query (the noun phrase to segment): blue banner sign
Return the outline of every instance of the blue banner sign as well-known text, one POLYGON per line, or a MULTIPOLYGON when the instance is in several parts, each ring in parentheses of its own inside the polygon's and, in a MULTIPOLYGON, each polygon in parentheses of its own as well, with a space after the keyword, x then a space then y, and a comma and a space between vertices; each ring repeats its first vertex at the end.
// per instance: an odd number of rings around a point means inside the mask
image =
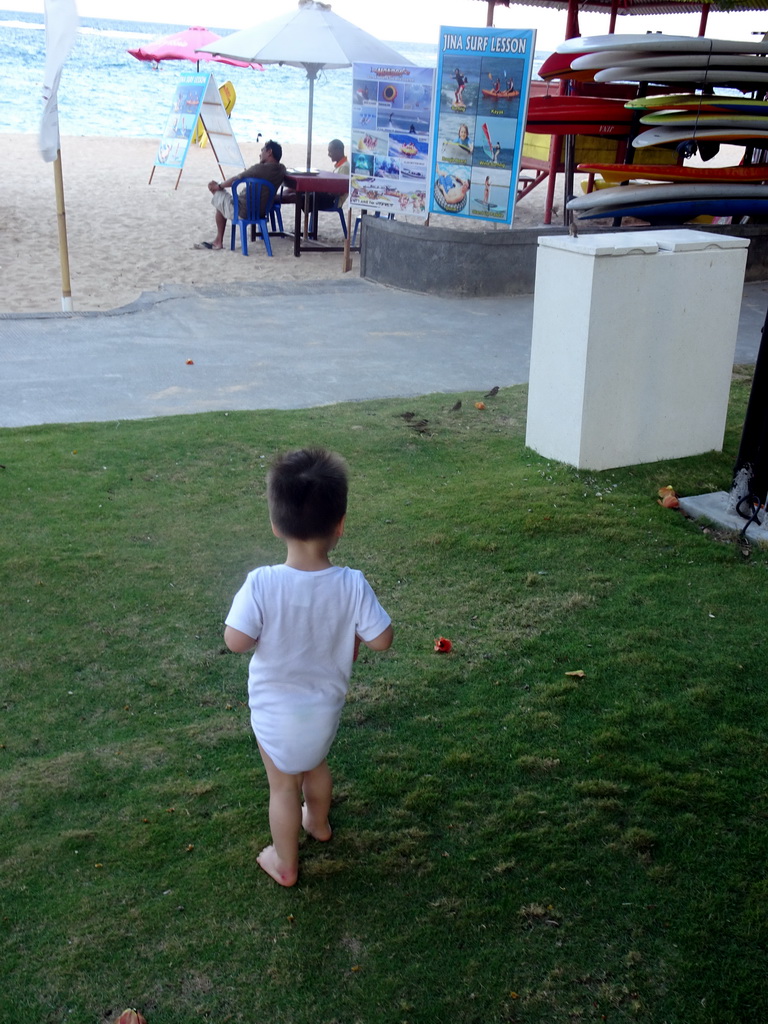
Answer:
POLYGON ((536 30, 441 27, 436 78, 430 199, 430 212, 512 225, 535 48, 536 30))

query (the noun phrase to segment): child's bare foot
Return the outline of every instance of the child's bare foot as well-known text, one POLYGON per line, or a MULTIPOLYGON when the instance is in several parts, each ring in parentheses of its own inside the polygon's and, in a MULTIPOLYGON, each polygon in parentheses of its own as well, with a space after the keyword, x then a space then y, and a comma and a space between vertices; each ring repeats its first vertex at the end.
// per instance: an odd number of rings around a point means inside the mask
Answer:
POLYGON ((274 846, 270 845, 262 850, 257 858, 257 862, 262 869, 279 884, 283 886, 288 887, 295 885, 298 877, 298 872, 296 868, 286 870, 282 868, 276 851, 274 846))
POLYGON ((327 818, 323 824, 317 827, 310 827, 313 823, 310 822, 307 806, 303 804, 302 809, 302 826, 308 834, 318 841, 322 842, 326 842, 330 840, 332 836, 332 830, 327 818))

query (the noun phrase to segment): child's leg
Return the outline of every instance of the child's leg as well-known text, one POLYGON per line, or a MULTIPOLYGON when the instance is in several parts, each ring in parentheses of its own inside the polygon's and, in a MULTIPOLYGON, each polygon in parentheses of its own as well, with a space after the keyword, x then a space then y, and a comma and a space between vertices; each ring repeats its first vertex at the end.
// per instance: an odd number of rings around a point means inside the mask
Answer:
POLYGON ((263 748, 258 745, 266 770, 270 787, 269 818, 273 844, 261 851, 257 859, 258 864, 276 881, 283 886, 291 886, 296 883, 298 875, 298 839, 301 822, 301 791, 303 776, 287 774, 278 769, 263 748))
POLYGON ((302 824, 305 830, 316 839, 320 841, 327 841, 331 838, 332 832, 328 819, 331 802, 332 788, 332 782, 331 773, 325 760, 319 765, 310 771, 304 773, 302 788, 305 804, 302 813, 302 824))

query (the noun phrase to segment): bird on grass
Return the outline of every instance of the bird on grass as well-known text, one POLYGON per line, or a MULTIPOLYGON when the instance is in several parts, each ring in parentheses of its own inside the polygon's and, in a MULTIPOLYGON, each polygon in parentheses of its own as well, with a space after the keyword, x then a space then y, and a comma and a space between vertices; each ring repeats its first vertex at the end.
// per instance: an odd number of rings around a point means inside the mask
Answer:
POLYGON ((397 415, 399 415, 402 418, 407 422, 413 420, 417 413, 411 411, 407 411, 397 415))
POLYGON ((415 422, 410 422, 409 425, 412 429, 420 433, 424 433, 426 430, 429 421, 426 419, 422 419, 415 422))
POLYGON ((495 386, 490 389, 491 390, 482 397, 495 397, 498 393, 500 389, 499 386, 495 386))
POLYGON ((461 400, 457 400, 453 406, 452 406, 450 411, 455 412, 460 410, 462 406, 462 402, 461 400))

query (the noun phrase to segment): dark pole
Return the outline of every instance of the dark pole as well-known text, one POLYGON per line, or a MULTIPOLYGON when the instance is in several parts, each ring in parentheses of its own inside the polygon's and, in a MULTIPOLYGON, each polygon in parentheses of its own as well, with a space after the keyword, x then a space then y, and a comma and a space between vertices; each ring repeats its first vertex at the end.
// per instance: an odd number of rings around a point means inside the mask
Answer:
POLYGON ((768 493, 768 316, 767 312, 755 366, 752 386, 743 428, 740 446, 734 470, 733 481, 727 504, 727 510, 750 520, 764 502, 768 493))

